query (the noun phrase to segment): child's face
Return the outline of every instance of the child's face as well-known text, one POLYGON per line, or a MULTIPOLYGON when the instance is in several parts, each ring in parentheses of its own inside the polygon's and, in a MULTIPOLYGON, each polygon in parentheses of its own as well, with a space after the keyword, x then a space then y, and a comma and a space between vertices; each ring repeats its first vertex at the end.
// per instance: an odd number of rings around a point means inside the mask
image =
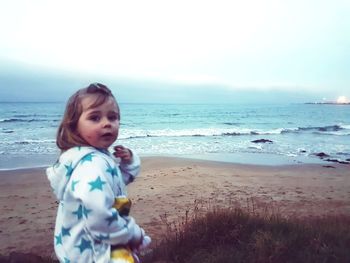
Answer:
POLYGON ((78 121, 77 130, 81 137, 90 145, 96 148, 106 149, 111 146, 118 136, 119 127, 120 123, 119 114, 119 109, 115 101, 112 97, 108 98, 104 103, 97 107, 93 108, 88 108, 93 104, 95 100, 97 95, 92 94, 83 98, 82 103, 83 111, 78 121))

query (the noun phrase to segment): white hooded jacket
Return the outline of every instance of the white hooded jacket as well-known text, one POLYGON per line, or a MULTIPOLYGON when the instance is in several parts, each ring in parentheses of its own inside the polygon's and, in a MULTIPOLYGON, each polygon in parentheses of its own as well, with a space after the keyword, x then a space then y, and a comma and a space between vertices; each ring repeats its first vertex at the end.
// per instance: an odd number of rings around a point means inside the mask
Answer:
POLYGON ((140 171, 140 159, 134 152, 132 164, 117 164, 107 151, 101 151, 92 147, 74 147, 64 152, 60 157, 57 163, 47 169, 47 175, 54 193, 59 201, 55 230, 54 246, 56 254, 60 262, 68 263, 110 262, 110 245, 126 244, 131 241, 140 239, 143 231, 135 222, 132 217, 121 217, 116 209, 112 207, 116 196, 126 195, 125 185, 133 181, 140 171))

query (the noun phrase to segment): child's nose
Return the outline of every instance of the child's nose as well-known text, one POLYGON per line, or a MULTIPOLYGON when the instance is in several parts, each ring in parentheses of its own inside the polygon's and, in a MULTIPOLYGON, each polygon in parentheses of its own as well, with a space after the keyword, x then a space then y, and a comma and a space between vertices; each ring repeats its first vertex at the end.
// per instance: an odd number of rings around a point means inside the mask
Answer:
POLYGON ((102 125, 104 126, 102 127, 110 127, 111 125, 111 123, 109 119, 108 118, 104 118, 103 121, 102 125))

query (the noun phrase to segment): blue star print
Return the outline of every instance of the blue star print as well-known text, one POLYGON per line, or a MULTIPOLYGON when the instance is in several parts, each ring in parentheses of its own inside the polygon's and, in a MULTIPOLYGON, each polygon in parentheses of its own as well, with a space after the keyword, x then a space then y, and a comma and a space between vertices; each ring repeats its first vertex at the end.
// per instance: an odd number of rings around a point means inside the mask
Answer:
POLYGON ((83 238, 82 237, 80 245, 74 247, 76 247, 80 249, 80 250, 81 255, 85 249, 92 249, 91 242, 91 241, 86 240, 83 238))
POLYGON ((78 182, 79 184, 79 180, 75 180, 77 181, 73 180, 71 185, 71 189, 73 193, 75 191, 75 187, 78 182))
POLYGON ((110 238, 108 233, 106 236, 104 236, 101 234, 96 238, 101 241, 104 240, 106 240, 110 238))
POLYGON ((90 209, 85 208, 87 207, 83 207, 83 214, 84 214, 86 218, 88 218, 88 214, 93 211, 90 209))
POLYGON ((60 233, 58 236, 55 236, 56 241, 56 245, 57 245, 61 244, 62 246, 62 237, 60 233))
POLYGON ((112 216, 105 219, 108 221, 108 225, 111 225, 113 221, 119 220, 118 219, 118 215, 116 211, 113 211, 112 214, 112 216))
POLYGON ((64 262, 66 263, 70 263, 70 260, 66 258, 64 258, 64 262))
POLYGON ((70 165, 65 165, 66 170, 67 168, 66 176, 69 177, 70 177, 74 169, 73 168, 72 164, 68 164, 70 165))
POLYGON ((106 185, 106 182, 102 181, 99 175, 98 178, 94 181, 89 182, 89 183, 91 186, 90 192, 96 189, 101 190, 102 192, 102 188, 105 183, 106 185))
POLYGON ((70 232, 70 228, 66 228, 62 227, 61 234, 62 232, 62 237, 67 236, 71 236, 70 232))
POLYGON ((81 159, 81 163, 87 162, 91 162, 92 161, 92 157, 93 157, 95 156, 91 153, 90 153, 86 155, 81 159))
POLYGON ((83 209, 82 205, 79 205, 78 209, 74 212, 71 212, 76 215, 78 219, 81 219, 83 214, 83 209))
POLYGON ((111 166, 109 165, 111 164, 107 163, 108 168, 107 168, 106 172, 111 174, 112 178, 113 177, 117 175, 117 170, 111 166))
POLYGON ((87 219, 88 217, 88 215, 91 211, 92 213, 92 210, 82 206, 83 205, 79 205, 78 209, 76 211, 72 212, 75 216, 76 215, 78 220, 82 218, 83 216, 84 215, 87 219))

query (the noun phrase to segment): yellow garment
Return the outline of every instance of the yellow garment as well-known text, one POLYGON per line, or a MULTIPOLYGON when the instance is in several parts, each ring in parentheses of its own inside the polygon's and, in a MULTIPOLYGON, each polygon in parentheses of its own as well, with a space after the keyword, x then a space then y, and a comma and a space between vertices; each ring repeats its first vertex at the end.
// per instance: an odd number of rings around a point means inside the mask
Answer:
POLYGON ((117 263, 135 263, 134 256, 133 258, 131 250, 125 247, 119 247, 121 248, 114 249, 111 253, 111 261, 117 263))
MULTIPOLYGON (((114 263, 136 263, 132 254, 132 251, 126 246, 122 246, 124 247, 119 247, 111 251, 111 261, 114 263)), ((115 201, 113 207, 117 209, 118 213, 122 216, 128 216, 130 211, 131 205, 131 200, 128 198, 124 196, 120 196, 116 198, 115 197, 115 201)))
POLYGON ((124 196, 118 196, 120 197, 116 197, 115 200, 113 207, 117 209, 118 213, 122 216, 128 216, 131 208, 131 200, 128 198, 124 196))

